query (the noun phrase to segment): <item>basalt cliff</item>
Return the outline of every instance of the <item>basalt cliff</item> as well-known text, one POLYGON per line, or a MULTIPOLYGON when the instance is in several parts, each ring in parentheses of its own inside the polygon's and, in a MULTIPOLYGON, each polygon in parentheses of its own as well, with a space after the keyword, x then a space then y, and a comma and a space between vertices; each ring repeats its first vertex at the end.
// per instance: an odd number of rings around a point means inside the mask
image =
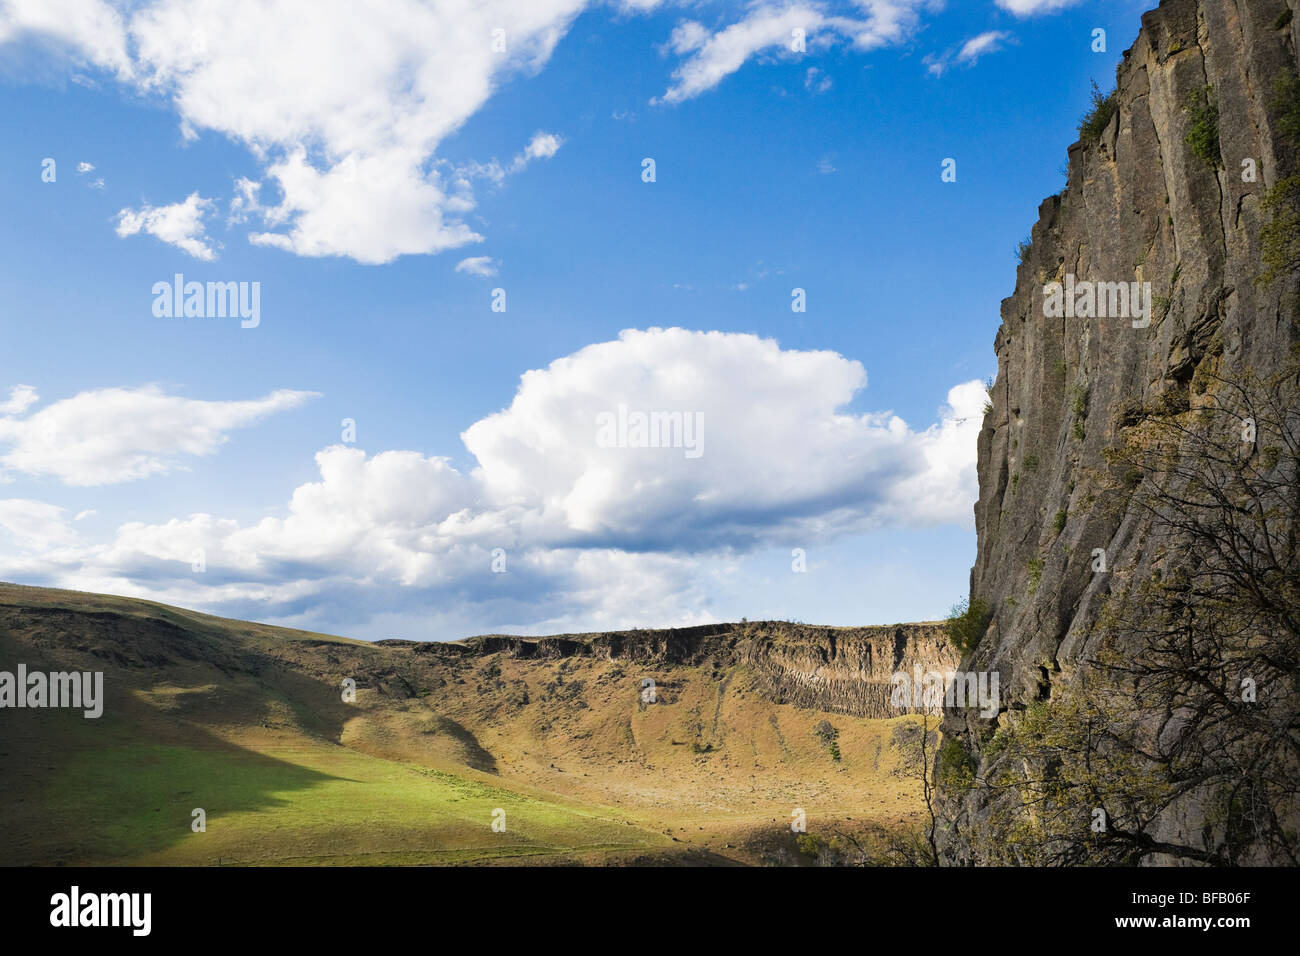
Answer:
POLYGON ((754 676, 756 691, 776 703, 879 720, 929 710, 922 695, 915 705, 895 703, 894 674, 905 674, 911 682, 930 673, 949 675, 958 663, 942 622, 855 627, 823 627, 784 622, 750 622, 660 630, 630 631, 537 638, 494 635, 477 637, 455 644, 424 644, 387 641, 380 644, 406 644, 416 653, 455 659, 495 654, 522 659, 561 659, 574 656, 619 661, 652 669, 657 665, 708 666, 718 670, 741 666, 754 676))
POLYGON ((1105 859, 1127 863, 1294 863, 1295 793, 1276 779, 1293 772, 1297 734, 1295 618, 1295 410, 1280 403, 1266 440, 1263 391, 1292 386, 1297 338, 1295 204, 1298 142, 1297 0, 1167 0, 1142 17, 1140 33, 1117 69, 1117 89, 1086 120, 1069 154, 1067 186, 1041 204, 994 342, 998 367, 978 444, 977 558, 970 580, 979 633, 964 666, 1001 674, 1001 713, 993 720, 950 707, 944 720, 946 748, 936 766, 942 794, 938 844, 943 863, 1042 862, 1042 857, 1006 850, 1007 843, 1058 847, 1056 862, 1085 862, 1124 839, 1129 851, 1105 859), (1118 316, 1089 302, 1063 316, 1044 306, 1050 283, 1151 283, 1151 314, 1118 316), (1272 769, 1231 748, 1252 733, 1271 747, 1272 769), (1098 776, 1131 772, 1148 790, 1121 794, 1098 776), (1241 736, 1208 744, 1216 724, 1241 736), (1126 713, 1106 709, 1128 694, 1126 713), (1262 669, 1268 671, 1268 691, 1255 687, 1262 669))

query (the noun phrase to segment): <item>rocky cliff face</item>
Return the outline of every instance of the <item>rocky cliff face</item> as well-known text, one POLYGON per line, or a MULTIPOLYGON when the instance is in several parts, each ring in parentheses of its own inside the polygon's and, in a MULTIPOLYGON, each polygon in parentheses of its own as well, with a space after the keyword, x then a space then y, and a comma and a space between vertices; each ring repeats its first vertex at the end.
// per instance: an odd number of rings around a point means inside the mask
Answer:
POLYGON ((382 644, 407 644, 416 654, 456 657, 498 654, 525 659, 592 657, 644 665, 745 665, 755 674, 760 691, 775 702, 860 717, 887 718, 922 711, 922 706, 895 707, 891 704, 892 676, 900 671, 912 680, 919 674, 952 672, 958 662, 941 622, 848 628, 821 627, 781 622, 750 622, 663 630, 632 631, 534 638, 493 635, 479 637, 457 644, 417 644, 413 642, 378 642, 382 644))
MULTIPOLYGON (((1294 169, 1295 154, 1273 96, 1277 79, 1296 74, 1300 20, 1297 0, 1166 0, 1143 16, 1140 34, 1118 68, 1114 113, 1094 141, 1087 137, 1070 148, 1067 187, 1043 202, 1011 296, 1003 301, 995 347, 999 368, 979 442, 978 558, 971 575, 971 594, 988 602, 993 617, 966 666, 1001 673, 1003 715, 993 724, 968 711, 949 711, 944 728, 974 757, 977 782, 991 764, 985 750, 995 727, 1033 700, 1044 700, 1089 654, 1098 614, 1117 582, 1149 572, 1148 519, 1120 484, 1107 480, 1104 451, 1119 442, 1126 410, 1168 399, 1186 402, 1198 369, 1233 379, 1247 369, 1276 370, 1297 338, 1294 273, 1266 288, 1255 283, 1262 270, 1261 230, 1271 215, 1261 204, 1265 192, 1294 169), (1045 315, 1045 284, 1070 282, 1152 283, 1150 326, 1138 327, 1127 317, 1045 315), (1217 143, 1202 133, 1215 132, 1201 105, 1217 103, 1217 143), (1102 549, 1109 573, 1095 571, 1095 549, 1102 549)), ((979 859, 961 834, 990 813, 991 792, 978 784, 973 791, 946 790, 945 811, 957 824, 941 833, 942 851, 951 860, 979 859)), ((1194 808, 1165 826, 1186 836, 1202 823, 1194 808)))
POLYGON ((766 693, 778 702, 787 702, 802 707, 876 718, 886 718, 921 711, 922 707, 898 707, 891 705, 892 675, 902 672, 915 681, 914 675, 930 672, 948 673, 959 663, 941 624, 909 624, 883 627, 825 628, 794 626, 777 641, 761 631, 746 633, 737 641, 736 656, 756 672, 766 693))

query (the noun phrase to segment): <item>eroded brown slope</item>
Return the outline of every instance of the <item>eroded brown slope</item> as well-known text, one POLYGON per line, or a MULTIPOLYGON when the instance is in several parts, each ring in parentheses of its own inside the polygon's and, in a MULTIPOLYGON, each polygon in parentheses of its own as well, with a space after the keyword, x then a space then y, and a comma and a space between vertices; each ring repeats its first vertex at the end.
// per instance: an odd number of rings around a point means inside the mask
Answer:
MULTIPOLYGON (((792 846, 791 812, 803 808, 810 830, 892 828, 919 819, 919 782, 904 768, 894 731, 909 720, 888 709, 889 677, 896 670, 949 669, 955 660, 936 623, 872 628, 821 628, 775 622, 538 638, 491 636, 450 644, 386 641, 375 644, 216 618, 148 602, 0 584, 0 670, 21 661, 33 669, 104 670, 107 719, 126 721, 144 739, 250 747, 263 738, 283 744, 303 735, 378 756, 471 776, 523 792, 558 795, 627 811, 629 823, 670 834, 687 850, 754 863, 779 856, 792 846), (342 679, 356 681, 356 702, 342 700, 342 679), (642 684, 654 680, 654 700, 647 700, 642 684)), ((5 743, 4 799, 27 799, 63 758, 57 723, 40 722, 44 735, 13 735, 5 743)))

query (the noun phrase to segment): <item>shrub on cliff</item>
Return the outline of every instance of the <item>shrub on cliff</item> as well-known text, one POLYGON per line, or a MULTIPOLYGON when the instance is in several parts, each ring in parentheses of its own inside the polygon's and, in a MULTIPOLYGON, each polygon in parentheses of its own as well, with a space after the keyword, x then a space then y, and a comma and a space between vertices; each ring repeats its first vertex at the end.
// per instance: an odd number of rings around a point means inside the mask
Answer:
POLYGON ((815 834, 803 833, 796 837, 796 844, 800 853, 806 856, 816 858, 827 848, 827 842, 815 834))
MULTIPOLYGON (((1291 174, 1278 180, 1264 195, 1260 206, 1270 214, 1270 219, 1261 229, 1262 263, 1265 268, 1256 281, 1266 287, 1281 277, 1289 276, 1300 268, 1300 173, 1291 169, 1291 174)), ((1295 151, 1300 148, 1300 77, 1289 75, 1278 79, 1270 105, 1279 113, 1277 125, 1280 134, 1295 151)))
POLYGON ((1091 106, 1087 114, 1081 119, 1078 131, 1080 139, 1086 146, 1097 141, 1115 113, 1118 107, 1117 89, 1108 94, 1103 94, 1094 80, 1091 92, 1091 106))
POLYGON ((1185 108, 1189 113, 1191 122, 1185 139, 1195 155, 1212 167, 1221 166, 1221 154, 1218 121, 1218 110, 1212 87, 1207 85, 1191 91, 1187 98, 1185 108))
POLYGON ((936 769, 936 781, 940 786, 951 789, 963 789, 971 786, 974 780, 977 762, 955 737, 947 737, 939 748, 936 769))
POLYGON ((952 607, 946 621, 946 633, 954 646, 965 655, 978 644, 992 617, 991 609, 987 602, 980 598, 969 600, 964 598, 952 607))

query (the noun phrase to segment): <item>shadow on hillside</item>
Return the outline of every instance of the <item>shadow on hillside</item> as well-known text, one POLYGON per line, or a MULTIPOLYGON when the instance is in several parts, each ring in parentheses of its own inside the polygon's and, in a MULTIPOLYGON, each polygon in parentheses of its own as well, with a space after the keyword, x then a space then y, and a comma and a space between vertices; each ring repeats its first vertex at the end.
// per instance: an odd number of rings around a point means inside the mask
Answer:
POLYGON ((182 740, 177 734, 148 733, 148 727, 123 715, 90 721, 67 711, 25 711, 15 720, 6 720, 0 802, 6 809, 0 820, 0 865, 62 865, 127 862, 162 851, 184 839, 203 840, 207 834, 192 831, 194 808, 204 809, 208 832, 219 830, 222 818, 238 813, 264 811, 292 804, 288 794, 341 778, 303 767, 232 744, 200 728, 188 727, 182 740))
MULTIPOLYGON (((317 710, 265 673, 266 667, 233 649, 215 647, 201 637, 188 637, 164 622, 124 620, 111 614, 93 619, 45 609, 8 609, 0 618, 0 670, 15 673, 20 662, 29 672, 74 671, 103 673, 103 714, 87 720, 79 708, 5 709, 0 715, 0 865, 51 865, 129 862, 188 840, 200 841, 219 828, 222 817, 288 806, 292 794, 340 778, 262 754, 218 736, 204 725, 302 733, 294 717, 303 710, 317 710), (208 834, 191 830, 196 807, 205 811, 208 834)), ((323 707, 313 715, 313 731, 337 737, 345 715, 323 707)))
POLYGON ((481 745, 473 733, 457 722, 445 716, 439 715, 434 718, 434 725, 430 733, 445 734, 458 741, 464 762, 471 768, 493 774, 499 774, 495 756, 481 745))

